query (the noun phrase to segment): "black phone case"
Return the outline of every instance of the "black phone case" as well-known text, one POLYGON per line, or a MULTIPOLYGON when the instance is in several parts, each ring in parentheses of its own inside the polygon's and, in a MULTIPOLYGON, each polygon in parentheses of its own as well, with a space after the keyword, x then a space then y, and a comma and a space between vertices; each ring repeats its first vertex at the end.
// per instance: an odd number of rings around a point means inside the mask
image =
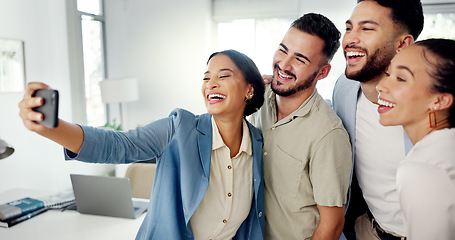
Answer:
POLYGON ((39 90, 38 90, 32 95, 35 97, 42 97, 44 101, 43 105, 39 107, 33 108, 33 110, 42 113, 44 117, 43 121, 37 121, 37 123, 41 124, 50 128, 54 128, 58 126, 58 111, 59 95, 57 90, 43 89, 39 90))

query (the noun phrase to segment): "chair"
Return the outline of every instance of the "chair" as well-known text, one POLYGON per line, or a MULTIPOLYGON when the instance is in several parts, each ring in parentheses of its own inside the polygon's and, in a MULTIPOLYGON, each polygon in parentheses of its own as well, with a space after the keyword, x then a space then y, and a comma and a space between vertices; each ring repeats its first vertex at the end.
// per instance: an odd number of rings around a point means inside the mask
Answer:
POLYGON ((125 174, 125 177, 130 179, 131 189, 133 198, 140 198, 149 199, 151 194, 153 184, 155 176, 156 167, 156 163, 132 163, 128 168, 125 174))

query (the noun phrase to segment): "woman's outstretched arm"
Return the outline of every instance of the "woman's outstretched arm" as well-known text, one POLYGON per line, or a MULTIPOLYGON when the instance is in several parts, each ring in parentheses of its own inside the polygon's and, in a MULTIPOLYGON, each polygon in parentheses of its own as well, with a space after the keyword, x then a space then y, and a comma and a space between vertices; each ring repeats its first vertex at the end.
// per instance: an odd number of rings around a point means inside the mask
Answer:
POLYGON ((33 110, 33 108, 41 106, 44 102, 42 98, 38 97, 33 97, 33 93, 37 90, 42 89, 50 89, 50 87, 44 83, 32 82, 27 84, 27 85, 23 99, 19 102, 18 106, 20 110, 19 114, 26 128, 56 142, 74 153, 78 153, 82 145, 84 138, 84 134, 80 126, 59 119, 57 128, 49 128, 34 122, 43 120, 43 114, 40 113, 33 110))

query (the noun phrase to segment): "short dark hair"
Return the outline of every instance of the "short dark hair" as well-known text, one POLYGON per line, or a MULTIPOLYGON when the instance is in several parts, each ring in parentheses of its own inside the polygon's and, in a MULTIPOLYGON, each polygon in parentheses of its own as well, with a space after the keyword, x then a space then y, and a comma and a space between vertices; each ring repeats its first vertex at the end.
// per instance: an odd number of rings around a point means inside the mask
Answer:
POLYGON ((291 27, 294 27, 309 34, 316 36, 320 38, 324 41, 323 53, 329 63, 340 46, 340 40, 341 34, 334 24, 326 17, 320 14, 314 13, 308 13, 295 20, 291 25, 291 27))
POLYGON ((222 54, 227 56, 233 61, 243 74, 247 83, 252 84, 254 90, 254 94, 247 105, 244 111, 244 116, 247 116, 255 112, 263 105, 264 99, 265 86, 264 81, 255 63, 246 55, 235 50, 231 49, 213 53, 209 58, 207 64, 215 55, 222 54))
MULTIPOLYGON (((416 40, 420 34, 423 28, 424 22, 424 17, 423 12, 422 5, 420 0, 373 0, 382 6, 391 9, 391 16, 393 21, 403 27, 406 32, 413 36, 414 40, 416 40)), ((367 0, 358 0, 357 3, 363 2, 367 0)))
MULTIPOLYGON (((429 72, 430 75, 434 80, 432 84, 432 90, 436 92, 443 93, 449 93, 455 97, 455 41, 447 39, 427 39, 414 43, 417 45, 423 47, 424 51, 424 57, 429 64, 433 66, 433 70, 429 72), (425 50, 438 59, 436 60, 430 60, 425 52, 425 50)), ((455 127, 455 103, 453 103, 449 110, 449 121, 452 127, 455 127)))

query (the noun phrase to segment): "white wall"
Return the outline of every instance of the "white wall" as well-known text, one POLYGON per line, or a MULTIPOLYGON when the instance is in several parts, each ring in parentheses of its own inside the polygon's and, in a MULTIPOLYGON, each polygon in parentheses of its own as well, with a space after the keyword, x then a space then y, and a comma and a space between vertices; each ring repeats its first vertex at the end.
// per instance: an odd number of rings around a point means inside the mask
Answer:
MULTIPOLYGON (((69 69, 65 1, 59 0, 0 0, 0 37, 24 40, 25 44, 26 78, 28 82, 39 81, 47 83, 60 92, 60 117, 71 121, 71 91, 69 81, 69 69)), ((13 188, 27 188, 57 190, 70 187, 69 172, 91 173, 100 173, 106 171, 104 166, 96 166, 80 163, 70 163, 63 160, 62 147, 29 131, 23 126, 18 114, 17 104, 23 96, 23 92, 18 93, 0 93, 0 137, 10 143, 16 150, 14 154, 8 158, 0 160, 0 192, 13 188)))
POLYGON ((187 109, 196 113, 204 113, 205 109, 200 89, 207 59, 210 53, 210 29, 211 25, 210 0, 174 0, 170 5, 168 1, 125 0, 105 0, 108 74, 109 78, 124 77, 136 77, 139 82, 139 102, 124 104, 124 113, 128 127, 146 124, 156 119, 166 117, 176 107, 187 109))

